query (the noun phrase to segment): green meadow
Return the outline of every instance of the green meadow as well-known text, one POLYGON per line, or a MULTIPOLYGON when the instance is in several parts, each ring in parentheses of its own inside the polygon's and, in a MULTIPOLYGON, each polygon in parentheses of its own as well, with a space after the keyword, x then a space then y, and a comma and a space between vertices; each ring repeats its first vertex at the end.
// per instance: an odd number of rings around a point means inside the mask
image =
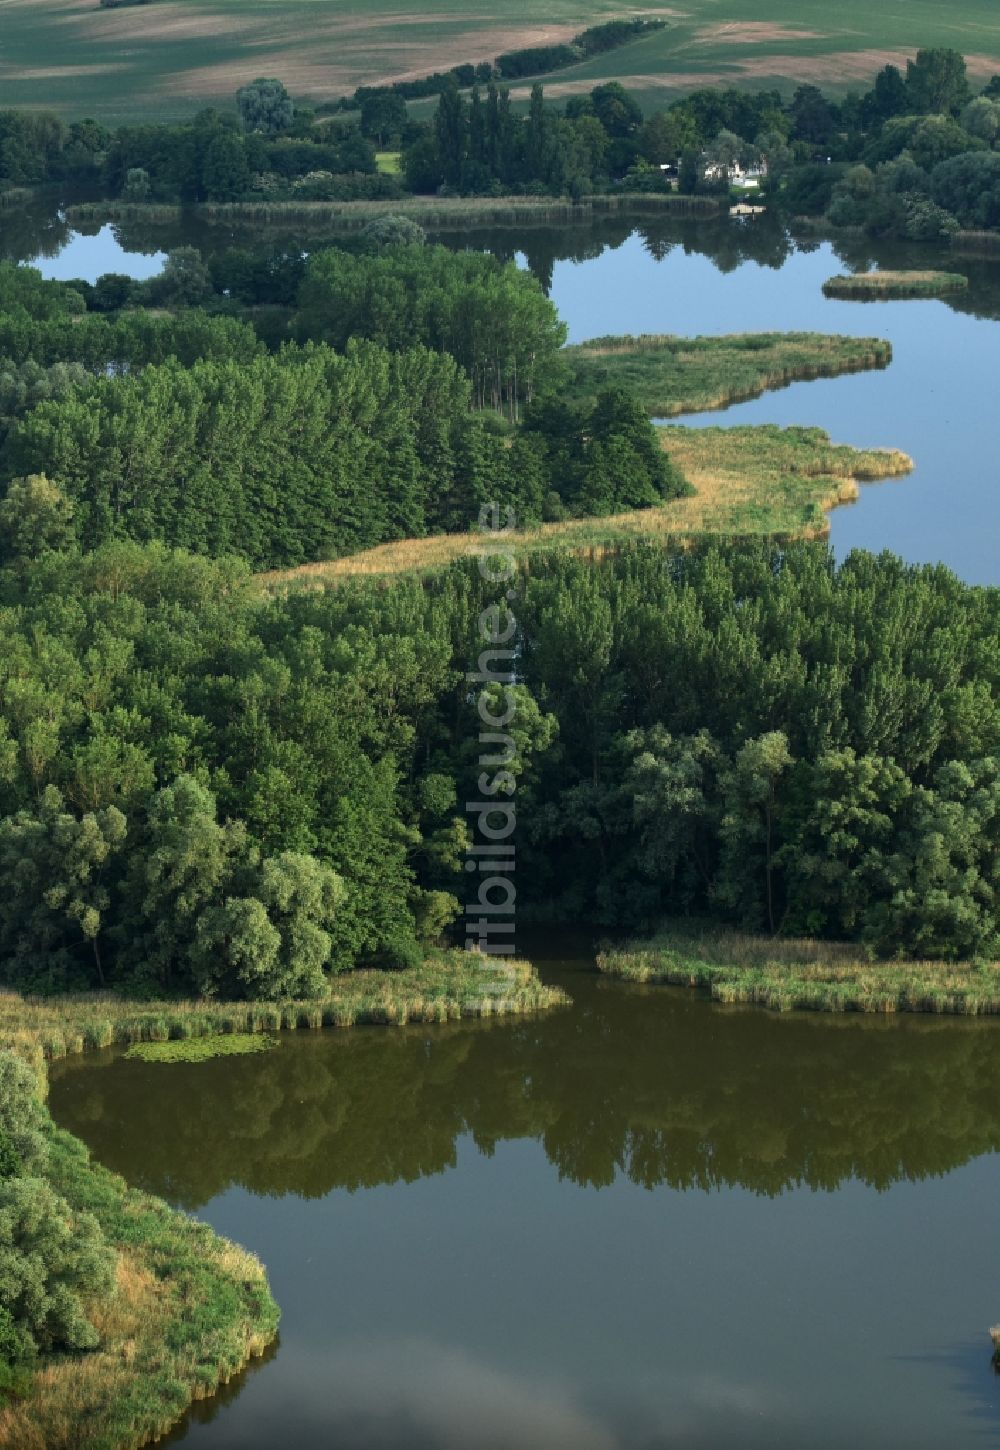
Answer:
MULTIPOLYGON (((346 0, 152 0, 149 4, 102 10, 95 0, 3 0, 0 36, 0 92, 6 105, 52 108, 71 116, 92 115, 110 123, 182 117, 229 100, 239 85, 263 73, 277 76, 303 101, 317 102, 350 92, 358 85, 426 73, 458 63, 488 59, 505 50, 568 39, 586 26, 625 12, 625 7, 593 0, 551 0, 541 20, 528 16, 520 4, 442 1, 429 10, 404 0, 390 7, 359 7, 346 0)), ((833 92, 865 87, 886 61, 902 62, 920 46, 950 46, 966 53, 973 82, 1000 70, 1000 17, 994 0, 911 0, 904 6, 878 6, 847 0, 835 8, 815 0, 688 0, 681 8, 647 10, 668 19, 668 28, 552 76, 546 89, 559 97, 612 78, 625 82, 645 105, 655 107, 698 85, 729 84, 750 88, 814 82, 833 92)))

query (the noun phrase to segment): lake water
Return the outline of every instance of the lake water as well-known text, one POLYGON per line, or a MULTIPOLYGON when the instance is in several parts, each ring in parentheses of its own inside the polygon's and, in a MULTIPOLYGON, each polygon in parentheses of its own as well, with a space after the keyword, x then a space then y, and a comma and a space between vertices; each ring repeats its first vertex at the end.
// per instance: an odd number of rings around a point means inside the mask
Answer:
MULTIPOLYGON (((163 1067, 102 1052, 53 1067, 52 1112, 104 1162, 251 1248, 263 1258, 283 1314, 279 1346, 215 1398, 196 1407, 171 1440, 207 1450, 328 1450, 657 1450, 661 1447, 976 1447, 1000 1442, 1000 1379, 991 1372, 987 1327, 1000 1319, 1000 1276, 993 1244, 1000 1185, 1000 1023, 911 1017, 895 1021, 723 1009, 680 989, 642 989, 598 978, 587 942, 532 953, 574 1006, 526 1021, 290 1035, 269 1055, 163 1067)), ((890 548, 915 561, 944 561, 969 581, 998 583, 1000 262, 957 262, 973 284, 958 302, 838 303, 822 298, 821 282, 847 265, 942 263, 926 251, 793 243, 768 227, 631 225, 617 219, 585 228, 448 238, 517 257, 548 285, 575 341, 606 332, 839 331, 890 338, 895 360, 887 371, 801 384, 688 423, 818 423, 839 442, 902 447, 918 461, 911 478, 863 488, 860 503, 833 513, 834 548, 890 548)), ((0 218, 5 255, 38 256, 47 275, 149 274, 180 240, 214 247, 249 237, 133 228, 76 238, 50 217, 42 240, 0 218)))
POLYGON ((987 1327, 1000 1316, 1000 1278, 993 1246, 1000 1181, 1000 1023, 973 1020, 836 1018, 717 1007, 682 989, 634 987, 600 979, 582 945, 571 958, 541 961, 545 976, 568 987, 575 1005, 527 1021, 289 1034, 271 1054, 188 1065, 142 1064, 108 1051, 54 1066, 50 1101, 55 1117, 130 1181, 188 1209, 262 1256, 283 1313, 278 1350, 217 1399, 198 1407, 175 1437, 200 1450, 323 1450, 339 1444, 355 1450, 648 1450, 654 1447, 975 1447, 1000 1440, 1000 1379, 991 1371, 987 1327))
MULTIPOLYGON (((795 244, 771 223, 686 224, 613 218, 582 227, 445 235, 450 246, 483 246, 532 266, 548 288, 575 341, 607 333, 666 332, 688 335, 749 331, 796 330, 876 335, 892 341, 894 360, 886 371, 799 383, 720 413, 684 418, 688 424, 778 423, 822 426, 835 441, 862 447, 893 446, 911 454, 917 467, 906 479, 864 486, 858 503, 832 513, 832 544, 841 557, 853 547, 891 550, 914 562, 943 562, 969 582, 1000 584, 1000 262, 958 258, 931 250, 854 241, 795 244), (865 304, 824 299, 820 286, 831 274, 876 262, 886 266, 942 266, 970 276, 970 291, 956 299, 865 304)), ((18 224, 11 214, 0 213, 0 254, 33 259, 47 276, 94 278, 111 269, 145 277, 160 269, 164 249, 186 242, 208 250, 230 244, 261 244, 260 231, 222 229, 188 221, 173 227, 105 226, 90 236, 74 233, 49 214, 18 224)), ((280 235, 294 244, 318 245, 331 239, 293 232, 280 235)))

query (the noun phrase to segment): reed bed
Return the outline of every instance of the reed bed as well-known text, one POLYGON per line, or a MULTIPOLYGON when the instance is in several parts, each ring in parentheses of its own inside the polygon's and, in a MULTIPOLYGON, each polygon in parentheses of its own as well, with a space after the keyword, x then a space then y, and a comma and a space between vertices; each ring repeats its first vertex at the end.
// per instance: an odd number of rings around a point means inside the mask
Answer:
MULTIPOLYGON (((93 1212, 117 1254, 117 1292, 88 1310, 102 1340, 97 1351, 47 1360, 0 1410, 0 1443, 24 1450, 135 1450, 166 1434, 193 1401, 211 1395, 274 1342, 279 1315, 262 1266, 255 1256, 89 1160, 85 1147, 70 1135, 55 1129, 51 1156, 53 1185, 77 1211, 93 1212)), ((272 1044, 267 1034, 279 1030, 448 1021, 532 1012, 567 1002, 564 992, 542 985, 530 963, 452 951, 434 953, 418 968, 395 973, 363 970, 336 978, 323 999, 258 1002, 123 1001, 107 993, 42 1000, 0 992, 0 1047, 17 1052, 35 1067, 43 1094, 47 1085, 47 1062, 70 1054, 110 1046, 161 1045, 170 1057, 214 1056, 232 1044, 242 1049, 272 1044)))
POLYGON ((958 273, 928 270, 887 270, 837 276, 828 279, 821 288, 826 297, 850 300, 885 300, 931 298, 968 288, 968 278, 958 273))
POLYGON ((650 417, 671 417, 686 413, 719 409, 795 382, 887 367, 893 358, 889 341, 816 333, 760 333, 688 338, 669 335, 604 336, 562 350, 570 371, 569 392, 580 400, 590 401, 605 387, 624 387, 635 393, 650 417))
POLYGON ((368 221, 389 214, 404 214, 428 228, 469 226, 486 227, 565 224, 608 214, 666 214, 687 219, 719 215, 720 206, 716 198, 625 192, 592 196, 577 202, 540 197, 405 197, 354 201, 251 201, 197 204, 187 208, 171 204, 112 201, 82 203, 68 208, 65 215, 71 224, 120 221, 178 222, 185 214, 209 223, 251 222, 256 224, 315 223, 346 233, 362 228, 368 221))
POLYGON ((179 222, 191 210, 175 203, 133 202, 108 200, 79 203, 66 207, 64 215, 67 222, 71 225, 112 222, 145 222, 154 224, 179 222))
MULTIPOLYGON (((766 535, 783 541, 824 536, 830 527, 825 511, 857 498, 860 482, 902 476, 912 470, 913 460, 897 449, 860 450, 832 443, 825 431, 817 428, 780 428, 770 425, 729 428, 694 428, 672 425, 660 429, 663 445, 694 492, 656 507, 597 518, 591 517, 547 524, 505 536, 504 544, 524 554, 563 549, 597 558, 638 539, 654 540, 666 547, 682 548, 706 536, 744 537, 766 535)), ((476 553, 483 543, 477 534, 463 533, 394 541, 352 556, 259 574, 257 580, 264 588, 325 587, 355 577, 389 577, 403 573, 430 573, 476 553)))
POLYGON ((963 254, 982 255, 995 255, 1000 253, 1000 230, 960 230, 952 235, 950 244, 953 251, 963 254))
POLYGON ((913 1012, 980 1016, 1000 1013, 1000 963, 903 961, 872 961, 855 945, 752 936, 708 922, 667 922, 653 937, 610 948, 598 954, 598 970, 631 982, 681 985, 704 990, 720 1003, 760 1005, 775 1011, 800 1010, 877 1013, 913 1012))
POLYGON ((155 1001, 140 1003, 98 993, 47 999, 27 998, 15 993, 0 994, 0 1045, 18 1053, 39 1069, 48 1061, 91 1049, 188 1039, 220 1034, 260 1034, 279 1030, 455 1021, 459 1019, 529 1013, 566 1002, 565 993, 542 984, 529 962, 486 957, 456 950, 435 953, 420 967, 398 972, 370 970, 346 973, 332 980, 326 997, 269 1002, 155 1001))

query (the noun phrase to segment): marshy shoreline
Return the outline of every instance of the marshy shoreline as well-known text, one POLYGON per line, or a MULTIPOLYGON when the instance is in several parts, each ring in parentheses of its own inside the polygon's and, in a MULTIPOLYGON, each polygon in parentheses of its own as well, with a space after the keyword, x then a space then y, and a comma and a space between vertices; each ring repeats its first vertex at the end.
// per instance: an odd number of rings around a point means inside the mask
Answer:
POLYGON ((378 217, 404 215, 427 229, 467 226, 517 228, 572 224, 607 215, 663 216, 680 219, 713 219, 722 216, 726 208, 715 196, 683 196, 673 193, 618 192, 588 196, 577 201, 515 195, 504 197, 426 197, 408 196, 371 200, 327 201, 242 201, 183 204, 105 200, 77 203, 66 208, 65 220, 72 225, 101 224, 112 222, 176 223, 188 218, 211 224, 254 223, 258 224, 315 223, 345 234, 359 230, 378 217))
POLYGON ((883 1013, 926 1013, 983 1017, 1000 1014, 1000 963, 870 960, 858 945, 810 939, 755 936, 706 921, 680 920, 665 923, 653 936, 603 948, 597 955, 598 969, 606 975, 634 983, 684 986, 704 991, 716 1002, 733 1005, 754 1005, 781 1012, 796 1011, 883 1013))

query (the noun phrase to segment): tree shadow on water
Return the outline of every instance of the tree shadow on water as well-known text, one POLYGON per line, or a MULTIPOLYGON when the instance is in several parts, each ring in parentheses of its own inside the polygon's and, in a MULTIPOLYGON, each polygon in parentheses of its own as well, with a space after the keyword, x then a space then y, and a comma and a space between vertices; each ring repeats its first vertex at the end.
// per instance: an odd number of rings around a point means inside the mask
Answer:
POLYGON ((953 1348, 935 1353, 896 1356, 897 1362, 927 1367, 940 1374, 949 1374, 952 1385, 966 1403, 965 1417, 978 1423, 984 1437, 989 1436, 990 1443, 995 1443, 996 1432, 1000 1429, 1000 1372, 993 1362, 989 1335, 985 1330, 982 1336, 958 1343, 953 1348))

